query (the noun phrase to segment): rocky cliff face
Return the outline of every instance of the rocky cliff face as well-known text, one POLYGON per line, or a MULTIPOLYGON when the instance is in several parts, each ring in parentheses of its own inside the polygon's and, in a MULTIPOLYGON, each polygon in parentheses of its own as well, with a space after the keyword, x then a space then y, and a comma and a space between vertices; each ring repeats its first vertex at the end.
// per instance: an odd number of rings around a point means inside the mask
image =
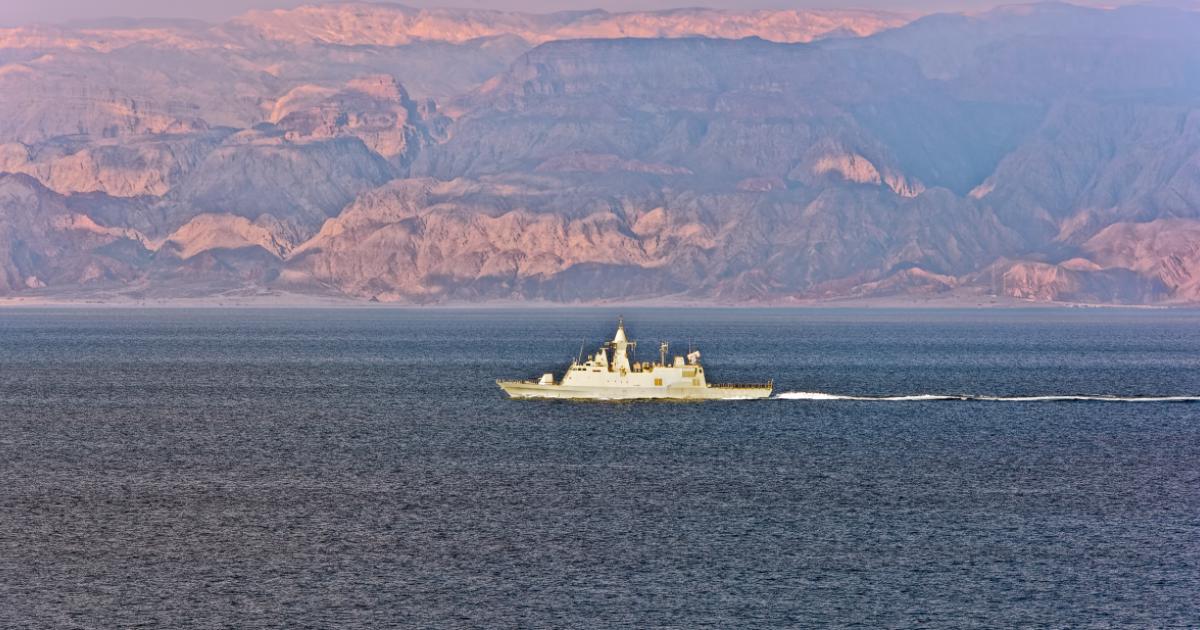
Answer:
POLYGON ((0 30, 0 118, 0 291, 7 294, 102 291, 163 295, 270 287, 410 302, 533 298, 568 301, 672 296, 738 302, 906 296, 1143 303, 1200 301, 1200 43, 1200 13, 1164 8, 1088 9, 1066 5, 1035 5, 968 16, 940 15, 914 21, 880 13, 799 11, 524 14, 341 4, 250 14, 226 24, 144 23, 0 30))
POLYGON ((614 170, 604 173, 484 177, 478 180, 413 179, 397 181, 362 197, 290 255, 285 279, 294 286, 332 286, 349 295, 388 300, 502 299, 539 298, 561 300, 608 299, 667 295, 763 299, 798 294, 834 298, 859 285, 902 271, 961 268, 982 264, 1014 244, 1014 236, 985 213, 946 194, 907 198, 877 187, 816 194, 782 190, 767 196, 759 192, 674 190, 680 183, 657 175, 614 170))
POLYGON ((338 90, 316 86, 302 86, 294 88, 276 102, 268 120, 285 132, 285 138, 293 141, 350 137, 358 138, 374 153, 393 160, 399 165, 408 165, 423 147, 430 146, 443 135, 446 122, 436 116, 436 105, 430 100, 419 103, 413 101, 395 78, 387 75, 361 77, 350 81, 344 88, 338 90))
POLYGON ((73 211, 64 197, 49 190, 25 174, 0 174, 0 289, 7 293, 36 290, 58 286, 83 287, 127 282, 138 277, 143 250, 134 231, 98 225, 87 216, 73 211))
POLYGON ((1161 286, 1164 292, 1181 301, 1200 302, 1200 221, 1193 219, 1159 219, 1142 223, 1116 223, 1104 228, 1083 244, 1082 249, 1096 263, 1107 269, 1124 269, 1134 272, 1144 283, 1161 286))

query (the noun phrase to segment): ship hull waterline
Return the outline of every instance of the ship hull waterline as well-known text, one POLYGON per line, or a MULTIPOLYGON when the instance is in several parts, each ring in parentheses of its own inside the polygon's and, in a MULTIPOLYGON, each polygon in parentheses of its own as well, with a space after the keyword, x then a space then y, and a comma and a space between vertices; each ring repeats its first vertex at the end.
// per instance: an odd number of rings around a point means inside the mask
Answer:
POLYGON ((733 386, 711 385, 697 387, 675 386, 658 387, 636 386, 614 387, 575 386, 524 381, 497 381, 498 385, 513 399, 620 400, 737 400, 769 398, 773 389, 770 385, 750 386, 733 386))

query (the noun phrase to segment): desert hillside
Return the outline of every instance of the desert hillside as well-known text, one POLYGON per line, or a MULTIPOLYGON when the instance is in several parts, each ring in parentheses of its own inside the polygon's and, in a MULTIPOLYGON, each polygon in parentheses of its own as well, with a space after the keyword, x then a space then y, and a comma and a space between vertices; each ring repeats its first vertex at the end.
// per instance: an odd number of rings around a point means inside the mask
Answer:
POLYGON ((0 296, 187 296, 282 291, 404 302, 677 298, 702 301, 780 303, 848 298, 957 297, 1135 304, 1200 302, 1200 37, 1200 12, 1164 7, 1086 8, 1063 4, 1026 5, 970 15, 911 16, 869 11, 748 11, 578 12, 544 15, 367 4, 332 4, 249 13, 222 24, 176 21, 127 21, 0 29, 0 296))

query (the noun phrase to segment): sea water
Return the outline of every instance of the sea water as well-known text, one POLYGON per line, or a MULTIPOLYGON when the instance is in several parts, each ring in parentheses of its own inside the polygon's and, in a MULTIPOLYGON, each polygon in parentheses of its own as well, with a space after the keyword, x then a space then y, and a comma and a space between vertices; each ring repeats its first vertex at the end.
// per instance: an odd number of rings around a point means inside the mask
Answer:
POLYGON ((409 627, 1098 626, 1200 626, 1200 347, 1200 313, 1192 311, 1028 310, 398 309, 393 308, 224 310, 70 308, 0 310, 0 627, 409 627), (711 382, 776 382, 776 397, 762 401, 626 403, 507 401, 493 380, 541 376, 612 336, 619 313, 646 360, 667 340, 674 355, 698 347, 711 382))

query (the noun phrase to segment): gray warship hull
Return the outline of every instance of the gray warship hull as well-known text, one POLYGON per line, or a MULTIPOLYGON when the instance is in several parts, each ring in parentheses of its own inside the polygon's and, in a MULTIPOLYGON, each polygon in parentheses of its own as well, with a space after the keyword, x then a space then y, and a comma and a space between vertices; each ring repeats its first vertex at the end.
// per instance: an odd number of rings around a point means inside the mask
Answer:
POLYGON ((773 383, 746 385, 708 384, 698 349, 683 356, 675 356, 668 362, 668 343, 661 343, 659 361, 632 361, 630 354, 637 344, 626 337, 623 321, 619 320, 616 334, 595 353, 583 358, 581 346, 579 357, 570 364, 559 380, 549 371, 536 380, 498 380, 497 384, 512 398, 531 399, 620 400, 666 399, 671 400, 725 400, 767 398, 772 394, 773 383))
POLYGON ((577 400, 636 400, 659 399, 684 400, 739 400, 769 398, 772 392, 772 384, 754 385, 707 385, 698 387, 692 386, 577 386, 557 384, 544 384, 533 381, 497 381, 498 385, 512 398, 572 399, 577 400))

